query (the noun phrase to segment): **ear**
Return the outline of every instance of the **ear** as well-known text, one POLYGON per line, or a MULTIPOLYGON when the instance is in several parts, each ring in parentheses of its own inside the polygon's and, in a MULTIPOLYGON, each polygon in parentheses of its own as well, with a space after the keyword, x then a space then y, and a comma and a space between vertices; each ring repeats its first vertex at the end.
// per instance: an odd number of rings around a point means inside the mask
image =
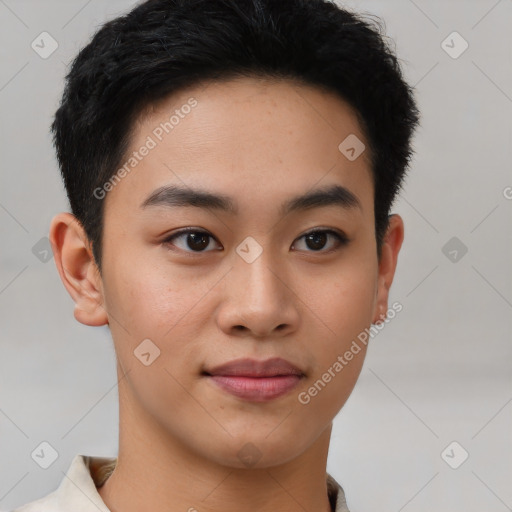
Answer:
POLYGON ((384 321, 387 315, 389 291, 394 277, 398 256, 404 237, 404 224, 402 219, 398 214, 394 214, 389 217, 389 224, 384 237, 378 271, 378 278, 376 298, 372 323, 376 324, 384 321))
POLYGON ((53 251, 55 261, 61 280, 75 303, 74 316, 80 323, 91 326, 100 326, 108 323, 107 313, 104 308, 102 279, 92 254, 89 241, 81 224, 72 214, 64 212, 57 215, 52 219, 49 236, 53 251))

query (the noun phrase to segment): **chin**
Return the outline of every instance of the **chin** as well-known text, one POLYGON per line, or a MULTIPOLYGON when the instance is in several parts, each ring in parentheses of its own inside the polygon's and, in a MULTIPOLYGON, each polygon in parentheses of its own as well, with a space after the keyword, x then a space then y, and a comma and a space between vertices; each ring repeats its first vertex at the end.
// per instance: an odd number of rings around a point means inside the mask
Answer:
POLYGON ((296 436, 284 438, 273 434, 271 440, 268 431, 259 435, 255 433, 243 436, 233 436, 226 444, 223 449, 219 450, 219 445, 215 445, 215 453, 211 453, 210 457, 217 463, 224 466, 234 468, 257 469, 263 469, 271 467, 275 467, 286 463, 300 456, 308 446, 307 442, 300 443, 296 436))

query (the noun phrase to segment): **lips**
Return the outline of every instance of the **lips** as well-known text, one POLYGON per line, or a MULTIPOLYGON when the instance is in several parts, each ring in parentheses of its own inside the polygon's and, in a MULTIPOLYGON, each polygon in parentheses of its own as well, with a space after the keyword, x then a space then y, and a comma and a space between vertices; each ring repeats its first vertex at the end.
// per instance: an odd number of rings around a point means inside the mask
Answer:
POLYGON ((229 362, 205 371, 203 375, 221 389, 233 395, 246 400, 260 402, 271 400, 279 397, 291 391, 305 375, 300 369, 282 358, 274 358, 263 361, 251 359, 240 359, 229 362))
POLYGON ((213 376, 217 375, 230 376, 261 377, 270 377, 286 375, 296 375, 300 376, 304 373, 298 368, 282 358, 274 358, 263 361, 251 359, 239 359, 221 365, 207 371, 206 373, 213 376))

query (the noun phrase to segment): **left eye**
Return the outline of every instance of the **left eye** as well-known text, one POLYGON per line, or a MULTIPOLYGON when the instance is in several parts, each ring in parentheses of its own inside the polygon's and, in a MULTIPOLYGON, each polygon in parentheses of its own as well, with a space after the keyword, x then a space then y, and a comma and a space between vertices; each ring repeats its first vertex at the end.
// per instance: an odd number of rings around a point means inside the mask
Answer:
MULTIPOLYGON (((348 244, 348 239, 343 235, 333 230, 317 230, 309 232, 303 235, 296 240, 304 239, 306 244, 311 250, 305 252, 319 252, 322 248, 323 250, 330 236, 335 238, 334 246, 330 246, 330 250, 337 249, 335 248, 348 244)), ((329 252, 329 250, 325 250, 327 251, 322 252, 329 252)))

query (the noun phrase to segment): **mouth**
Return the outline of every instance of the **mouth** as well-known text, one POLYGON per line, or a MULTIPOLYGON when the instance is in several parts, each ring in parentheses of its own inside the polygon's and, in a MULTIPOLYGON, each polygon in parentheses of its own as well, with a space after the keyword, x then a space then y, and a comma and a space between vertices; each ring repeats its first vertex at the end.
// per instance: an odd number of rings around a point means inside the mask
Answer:
POLYGON ((294 389, 305 376, 304 372, 286 360, 279 358, 274 358, 263 361, 248 359, 241 359, 232 361, 203 372, 201 374, 223 391, 242 399, 255 402, 266 402, 282 396, 294 389))

